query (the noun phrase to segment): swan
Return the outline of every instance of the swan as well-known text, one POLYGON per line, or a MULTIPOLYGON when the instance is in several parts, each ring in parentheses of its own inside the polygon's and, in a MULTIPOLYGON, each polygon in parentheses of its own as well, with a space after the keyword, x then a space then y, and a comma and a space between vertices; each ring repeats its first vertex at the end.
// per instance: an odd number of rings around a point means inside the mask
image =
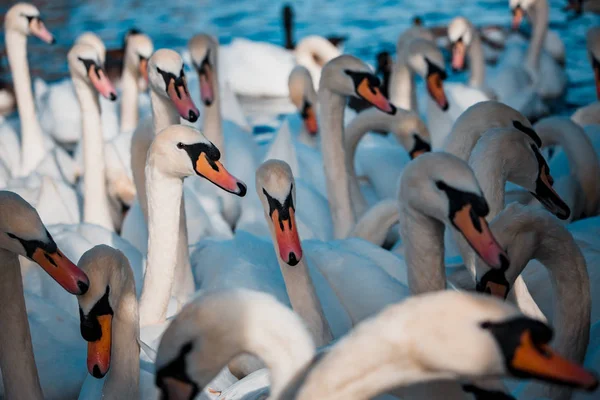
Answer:
POLYGON ((155 376, 140 364, 140 346, 138 342, 140 335, 138 308, 134 278, 128 259, 122 252, 105 245, 98 245, 84 253, 78 263, 79 268, 90 277, 90 288, 86 293, 77 296, 80 312, 80 329, 82 337, 88 342, 87 355, 87 366, 89 374, 86 378, 79 396, 79 400, 122 397, 132 399, 140 398, 145 399, 158 397, 153 382, 155 376))
MULTIPOLYGON (((600 27, 591 27, 586 33, 586 45, 591 64, 594 74, 594 78, 597 98, 600 100, 600 27)), ((572 119, 577 123, 582 126, 594 124, 600 124, 600 103, 597 101, 579 109, 573 114, 572 119)))
POLYGON ((568 0, 568 5, 563 9, 568 10, 573 10, 575 13, 575 15, 580 15, 585 12, 589 12, 598 14, 600 11, 600 3, 595 0, 568 0))
POLYGON ((537 122, 534 127, 545 146, 559 145, 563 150, 554 154, 549 163, 549 167, 553 171, 552 175, 555 181, 554 188, 563 199, 568 199, 569 207, 572 211, 568 221, 570 222, 586 216, 594 216, 598 214, 600 203, 600 184, 596 178, 600 173, 600 162, 597 154, 590 139, 585 133, 584 129, 568 118, 555 116, 545 118, 537 122))
MULTIPOLYGON (((27 316, 23 291, 22 276, 18 256, 25 257, 39 265, 65 290, 72 294, 84 294, 89 288, 89 278, 61 252, 43 224, 34 208, 16 194, 8 191, 0 191, 0 251, 4 264, 0 271, 2 275, 0 295, 2 305, 2 313, 5 323, 0 333, 2 348, 0 352, 0 367, 2 374, 4 393, 5 398, 15 398, 40 399, 44 398, 34 358, 30 328, 27 322, 27 316)), ((27 300, 30 315, 32 319, 39 317, 40 309, 44 309, 45 302, 32 298, 27 300)), ((35 324, 31 327, 46 331, 51 328, 46 320, 45 326, 35 324)), ((38 357, 38 365, 46 367, 43 363, 46 357, 38 357)), ((60 323, 51 319, 57 330, 61 329, 60 323)), ((48 351, 48 348, 39 348, 38 351, 48 351)), ((46 341, 50 340, 46 332, 46 341)))
MULTIPOLYGON (((537 259, 548 271, 553 291, 553 300, 539 305, 549 311, 546 315, 550 316, 556 327, 556 334, 552 345, 568 359, 581 364, 584 360, 589 339, 591 311, 592 307, 589 277, 585 259, 574 238, 562 224, 548 212, 539 207, 534 207, 513 203, 503 210, 491 223, 491 229, 509 255, 511 262, 504 270, 489 270, 486 265, 477 264, 478 291, 488 291, 503 298, 507 296, 516 279, 523 271, 531 259, 537 259)), ((546 386, 537 395, 554 399, 571 398, 571 389, 565 387, 546 386)), ((543 278, 539 275, 529 274, 529 277, 543 278)), ((539 265, 535 263, 535 268, 539 274, 539 265)))
MULTIPOLYGON (((181 216, 183 188, 183 178, 196 175, 206 179, 223 189, 242 198, 247 192, 246 185, 230 174, 219 161, 220 151, 198 131, 190 127, 179 125, 172 125, 158 133, 149 150, 146 167, 146 186, 148 206, 148 259, 140 301, 140 326, 145 326, 165 322, 168 303, 172 292, 180 287, 173 284, 177 279, 181 279, 192 271, 182 271, 178 242, 182 242, 180 233, 181 229, 181 216)), ((184 90, 173 88, 179 78, 167 75, 164 80, 168 90, 184 90)), ((155 66, 153 56, 150 60, 150 75, 155 75, 159 73, 155 66)), ((173 295, 183 302, 189 293, 174 292, 173 295)), ((193 281, 180 282, 186 287, 190 286, 193 292, 193 281)), ((188 244, 184 242, 186 253, 188 244)))
POLYGON ((303 129, 299 129, 298 140, 299 142, 311 147, 316 147, 318 143, 316 139, 319 129, 316 112, 318 107, 318 98, 314 87, 312 78, 307 68, 303 66, 296 66, 290 73, 288 80, 289 99, 299 112, 303 123, 303 129))
POLYGON ((348 173, 345 169, 343 141, 344 129, 342 125, 346 98, 350 96, 360 97, 382 111, 391 114, 395 114, 396 108, 379 92, 380 81, 363 62, 353 56, 343 55, 332 60, 325 65, 322 72, 318 95, 321 119, 321 146, 327 186, 327 196, 331 211, 334 230, 334 238, 345 238, 354 226, 355 222, 349 195, 348 173))
POLYGON ((4 120, 0 127, 0 158, 13 177, 25 177, 35 170, 40 174, 49 176, 57 180, 65 180, 72 184, 75 182, 78 172, 72 159, 63 149, 55 145, 49 137, 43 132, 37 117, 31 86, 31 80, 27 58, 27 36, 34 35, 48 43, 54 43, 54 38, 45 26, 36 7, 27 3, 17 3, 10 8, 5 16, 5 35, 8 59, 12 74, 19 116, 18 120, 4 120))

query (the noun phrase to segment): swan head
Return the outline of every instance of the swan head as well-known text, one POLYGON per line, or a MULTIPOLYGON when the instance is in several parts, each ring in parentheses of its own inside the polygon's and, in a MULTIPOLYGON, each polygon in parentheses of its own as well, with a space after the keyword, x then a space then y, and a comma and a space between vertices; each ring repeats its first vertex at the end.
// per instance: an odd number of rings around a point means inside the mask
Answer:
POLYGON ((524 316, 513 306, 491 297, 452 291, 442 291, 410 298, 404 302, 390 307, 381 313, 388 328, 398 321, 407 322, 407 317, 398 314, 409 309, 411 315, 418 315, 421 323, 414 323, 414 318, 410 319, 410 343, 402 345, 411 349, 410 354, 424 370, 448 373, 455 379, 491 376, 511 376, 519 378, 530 378, 592 390, 599 385, 596 376, 558 354, 548 345, 554 335, 552 329, 542 322, 524 316))
POLYGON ((448 37, 450 41, 452 49, 452 68, 457 71, 462 71, 465 66, 465 59, 466 53, 473 39, 473 26, 465 17, 455 17, 448 26, 448 37))
MULTIPOLYGON (((299 370, 310 361, 315 352, 315 346, 310 334, 297 314, 268 294, 244 289, 236 289, 222 291, 206 292, 187 304, 173 320, 162 336, 158 350, 155 365, 156 373, 155 382, 161 393, 161 398, 167 400, 194 399, 233 358, 243 353, 249 353, 263 359, 269 368, 276 363, 293 373, 299 370), (276 325, 268 321, 277 321, 276 325)), ((271 393, 281 384, 280 371, 271 371, 271 393)))
MULTIPOLYGON (((107 245, 97 245, 83 254, 78 265, 90 278, 90 287, 86 293, 78 296, 81 335, 88 343, 87 365, 88 371, 92 376, 99 379, 105 376, 110 367, 112 344, 112 326, 114 313, 121 301, 121 297, 130 296, 130 303, 137 302, 135 295, 135 285, 132 270, 126 257, 122 252, 107 245)), ((132 312, 131 308, 124 307, 120 312, 132 312)), ((132 320, 138 320, 137 309, 132 316, 132 320)))
POLYGON ((214 78, 215 71, 217 67, 217 63, 218 41, 213 37, 206 34, 197 34, 189 40, 188 46, 193 65, 199 75, 201 100, 207 106, 211 106, 214 101, 215 92, 218 88, 212 86, 219 83, 214 78))
POLYGON ((311 135, 316 135, 318 132, 318 124, 316 115, 317 95, 315 91, 311 74, 306 67, 300 66, 296 66, 291 72, 288 81, 289 96, 291 101, 299 112, 303 120, 306 131, 311 135))
POLYGON ((8 10, 5 17, 5 29, 8 31, 16 32, 24 36, 34 35, 43 41, 50 44, 54 44, 56 41, 52 34, 47 29, 41 18, 38 8, 31 4, 27 3, 17 3, 8 10))
POLYGON ((199 117, 200 113, 191 98, 187 85, 182 57, 176 52, 168 49, 159 49, 149 58, 148 69, 149 85, 152 91, 162 97, 170 100, 173 104, 181 117, 191 122, 195 122, 199 117))
POLYGON ((586 34, 587 48, 590 59, 594 73, 596 89, 597 93, 597 98, 600 99, 600 27, 593 27, 588 30, 586 34))
POLYGON ((287 163, 279 160, 267 160, 256 170, 256 186, 257 194, 263 206, 264 211, 278 250, 278 254, 282 261, 291 266, 297 265, 301 260, 303 255, 302 248, 295 219, 295 211, 296 197, 294 179, 291 169, 287 163))
POLYGON ((125 60, 124 65, 126 65, 130 68, 133 68, 135 76, 141 78, 142 88, 143 91, 148 85, 148 61, 154 51, 153 43, 149 36, 148 36, 136 30, 128 32, 125 38, 125 60))
POLYGON ((431 151, 431 144, 430 133, 426 125, 416 112, 399 110, 396 115, 392 116, 393 120, 389 129, 396 138, 399 143, 406 149, 412 159, 431 151))
POLYGON ((530 13, 533 7, 537 0, 509 0, 509 6, 513 15, 512 24, 512 29, 517 30, 522 22, 522 21, 526 14, 530 13))
POLYGON ((428 93, 432 100, 435 101, 440 108, 445 111, 450 107, 444 91, 443 82, 447 77, 443 55, 434 42, 421 38, 415 38, 408 43, 404 52, 404 57, 407 61, 409 68, 425 80, 428 93))
POLYGON ((462 160, 450 154, 438 152, 424 154, 409 163, 405 168, 400 181, 399 198, 402 206, 412 208, 457 230, 481 258, 493 268, 502 268, 508 264, 508 259, 505 252, 498 243, 492 234, 485 218, 489 212, 489 207, 471 168, 462 160))
POLYGON ((155 167, 170 174, 175 177, 180 178, 197 175, 204 178, 224 190, 240 197, 245 196, 247 189, 246 185, 227 171, 220 161, 220 151, 199 131, 191 127, 182 125, 173 125, 158 133, 151 146, 148 155, 147 167, 155 167))
POLYGON ((396 109, 382 93, 380 88, 381 83, 378 77, 374 75, 370 68, 359 59, 350 55, 341 55, 328 62, 323 68, 320 80, 320 88, 325 88, 343 96, 353 96, 363 99, 382 111, 391 114, 395 113, 396 109))
POLYGON ((104 70, 104 54, 98 52, 97 46, 95 47, 90 44, 85 43, 76 43, 71 49, 68 54, 68 63, 70 72, 73 80, 77 82, 83 82, 93 88, 104 97, 114 102, 117 98, 116 91, 112 83, 109 79, 104 70))
POLYGON ((88 277, 65 256, 60 250, 42 222, 36 210, 19 195, 8 191, 0 191, 0 248, 30 259, 39 265, 58 283, 66 290, 73 294, 82 294, 87 291, 90 283, 88 277))

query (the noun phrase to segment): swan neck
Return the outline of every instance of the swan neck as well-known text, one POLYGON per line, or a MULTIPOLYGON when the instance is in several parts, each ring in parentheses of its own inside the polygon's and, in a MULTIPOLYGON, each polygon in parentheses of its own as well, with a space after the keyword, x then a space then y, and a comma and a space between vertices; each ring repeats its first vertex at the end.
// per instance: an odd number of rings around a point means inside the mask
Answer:
POLYGON ((533 13, 533 29, 531 41, 527 53, 527 65, 534 70, 538 71, 539 69, 540 58, 548 28, 549 10, 548 4, 546 0, 540 0, 535 3, 533 13))
POLYGON ((126 59, 121 79, 122 90, 121 109, 121 121, 120 128, 121 132, 131 132, 137 127, 139 118, 138 109, 138 98, 139 94, 138 83, 138 77, 134 70, 136 69, 127 62, 128 58, 126 59))
POLYGON ((151 101, 154 133, 157 134, 161 131, 170 126, 175 125, 180 123, 180 118, 179 114, 171 100, 157 93, 153 90, 151 90, 151 101))
POLYGON ((390 82, 390 99, 392 103, 398 107, 406 110, 417 111, 416 92, 414 78, 413 74, 410 70, 407 65, 399 61, 394 66, 390 82))
POLYGON ((31 85, 31 80, 27 56, 27 37, 11 30, 6 30, 5 35, 6 49, 13 80, 21 128, 21 169, 18 173, 22 176, 29 175, 38 165, 42 160, 45 154, 44 140, 43 133, 36 115, 35 105, 31 85))
POLYGON ((472 40, 470 45, 468 54, 471 73, 469 81, 469 86, 480 88, 484 86, 485 82, 485 63, 481 39, 479 33, 474 29, 472 29, 472 40))
MULTIPOLYGON (((211 105, 204 107, 204 112, 203 133, 220 151, 222 159, 220 163, 224 163, 225 157, 225 149, 222 128, 221 104, 218 75, 218 64, 216 61, 211 71, 211 83, 213 90, 213 101, 211 105)), ((215 61, 217 56, 215 50, 215 61)))
POLYGON ((319 95, 320 111, 322 129, 321 136, 321 145, 326 179, 328 200, 332 214, 334 230, 334 238, 339 239, 347 237, 354 225, 355 221, 349 195, 349 189, 348 172, 346 168, 343 140, 344 131, 343 124, 345 101, 345 97, 335 93, 326 88, 319 88, 319 95))
POLYGON ((114 230, 110 213, 106 184, 104 149, 104 142, 100 114, 100 106, 97 93, 89 84, 74 76, 73 81, 74 86, 81 110, 83 139, 84 165, 85 174, 84 185, 84 222, 98 225, 110 230, 114 230))
POLYGON ((18 256, 4 249, 0 249, 0 305, 0 317, 3 322, 0 331, 0 366, 3 382, 5 399, 43 399, 42 392, 34 359, 30 330, 27 317, 21 272, 18 256))
POLYGON ((178 234, 183 186, 183 179, 165 175, 151 160, 153 155, 149 155, 146 171, 146 185, 148 212, 149 219, 148 224, 148 253, 146 269, 140 302, 140 327, 164 322, 174 280, 177 255, 178 234))

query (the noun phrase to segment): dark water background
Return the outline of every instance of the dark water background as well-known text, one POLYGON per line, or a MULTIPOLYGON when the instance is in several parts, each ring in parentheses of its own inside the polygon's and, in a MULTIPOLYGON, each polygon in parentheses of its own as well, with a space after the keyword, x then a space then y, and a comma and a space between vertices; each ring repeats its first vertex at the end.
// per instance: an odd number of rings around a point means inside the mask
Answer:
MULTIPOLYGON (((88 1, 66 0, 35 0, 48 27, 56 36, 57 44, 49 47, 33 37, 29 42, 29 57, 32 74, 51 81, 64 77, 67 72, 66 54, 76 37, 84 31, 93 31, 104 40, 108 48, 120 47, 124 32, 133 26, 141 29, 154 40, 155 48, 169 47, 177 49, 184 46, 194 33, 207 32, 217 36, 221 43, 228 43, 236 36, 283 45, 281 11, 283 3, 293 4, 295 15, 296 41, 307 34, 342 35, 348 37, 344 50, 373 64, 378 51, 387 50, 393 53, 398 35, 411 24, 412 16, 421 15, 427 26, 447 24, 453 17, 463 14, 477 25, 494 24, 509 25, 511 18, 507 0, 294 0, 92 0, 88 1)), ((570 82, 567 103, 569 109, 595 101, 593 74, 587 58, 585 44, 585 32, 591 26, 600 24, 600 16, 587 15, 571 21, 562 9, 567 0, 550 0, 551 8, 550 20, 551 28, 559 32, 567 48, 567 69, 570 82)), ((0 0, 0 21, 14 1, 0 0)), ((4 29, 0 33, 0 55, 4 55, 4 29)), ((5 79, 10 79, 7 67, 0 76, 5 79)), ((0 65, 6 67, 6 59, 2 57, 0 65)))

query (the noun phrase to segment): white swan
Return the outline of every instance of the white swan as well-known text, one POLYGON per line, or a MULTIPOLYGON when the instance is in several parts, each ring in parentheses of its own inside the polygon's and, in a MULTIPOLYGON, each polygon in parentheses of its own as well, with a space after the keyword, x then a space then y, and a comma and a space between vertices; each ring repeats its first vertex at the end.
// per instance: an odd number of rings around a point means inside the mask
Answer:
MULTIPOLYGON (((586 34, 586 45, 592 68, 594 75, 597 99, 600 100, 600 27, 591 27, 586 34)), ((596 101, 579 109, 573 114, 572 119, 577 123, 582 126, 594 124, 600 124, 600 102, 596 101)))
POLYGON ((157 397, 153 372, 140 365, 140 346, 138 342, 140 336, 138 306, 133 274, 126 256, 121 252, 105 245, 100 245, 92 248, 81 257, 78 265, 90 278, 90 288, 86 293, 78 296, 80 315, 80 329, 82 337, 88 342, 87 361, 88 375, 79 396, 79 400, 92 400, 104 397, 111 398, 123 396, 132 399, 141 398, 145 399, 157 397))
MULTIPOLYGON (((6 322, 0 334, 0 340, 3 345, 0 354, 0 368, 2 372, 4 397, 11 398, 44 399, 37 371, 29 326, 27 320, 21 272, 18 256, 26 257, 37 263, 57 282, 67 291, 73 294, 83 294, 88 290, 89 282, 88 277, 61 252, 32 207, 19 196, 11 192, 0 191, 0 250, 4 264, 0 270, 2 275, 0 297, 3 318, 6 322)), ((28 310, 34 323, 32 329, 46 332, 44 345, 35 349, 40 352, 52 352, 51 344, 62 345, 60 340, 52 344, 54 338, 47 333, 54 326, 57 331, 64 329, 64 324, 52 319, 44 321, 40 324, 40 316, 51 309, 43 301, 32 296, 28 301, 28 310)), ((39 353, 38 365, 46 376, 45 368, 53 368, 47 363, 48 359, 39 353)), ((51 389, 45 392, 46 398, 55 398, 51 389)), ((64 372, 69 367, 53 367, 64 372)), ((65 392, 69 391, 70 382, 63 388, 65 392)), ((49 388, 47 380, 42 380, 45 387, 49 388)), ((64 348, 65 353, 70 355, 70 349, 64 348)), ((76 377, 72 375, 72 381, 77 381, 76 377)))

